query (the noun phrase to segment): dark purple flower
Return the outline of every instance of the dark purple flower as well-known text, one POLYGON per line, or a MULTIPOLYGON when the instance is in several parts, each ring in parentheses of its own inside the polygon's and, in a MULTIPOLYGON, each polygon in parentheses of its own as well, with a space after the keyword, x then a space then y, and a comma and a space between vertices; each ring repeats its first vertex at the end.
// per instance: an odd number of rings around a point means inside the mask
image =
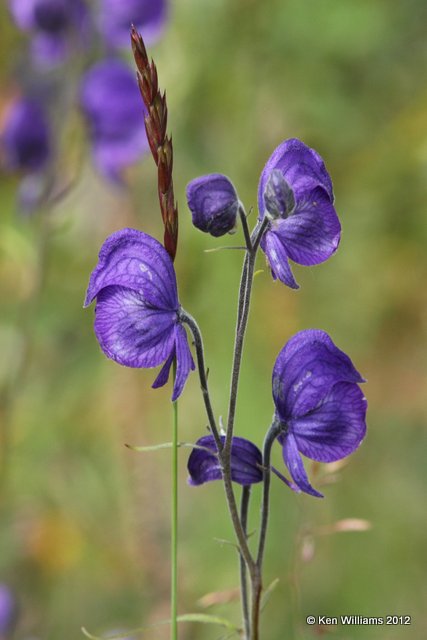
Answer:
POLYGON ((124 62, 114 59, 108 59, 96 64, 87 71, 82 80, 80 96, 81 105, 90 127, 95 165, 104 176, 116 182, 120 182, 120 173, 122 169, 138 160, 148 149, 144 120, 144 109, 134 73, 124 62))
POLYGON ((43 65, 54 65, 64 60, 69 54, 72 48, 72 44, 78 35, 83 35, 88 25, 88 13, 83 0, 9 0, 12 14, 18 27, 32 34, 32 51, 35 61, 43 65))
POLYGON ((239 206, 239 200, 234 187, 230 180, 226 176, 219 174, 210 174, 198 178, 191 181, 187 186, 187 197, 188 205, 192 213, 193 224, 201 231, 209 233, 213 236, 218 237, 223 235, 233 230, 236 224, 236 219, 239 206))
POLYGON ((4 584, 0 584, 0 638, 7 638, 12 632, 15 627, 17 618, 18 611, 17 602, 10 589, 4 584))
POLYGON ((24 98, 14 103, 6 117, 1 136, 1 143, 7 168, 11 170, 26 173, 36 173, 42 171, 46 166, 49 160, 51 151, 50 128, 46 115, 38 102, 24 98))
POLYGON ((365 419, 367 403, 358 385, 364 381, 353 365, 349 357, 335 346, 328 334, 320 330, 306 330, 300 332, 290 339, 278 356, 273 371, 273 396, 276 408, 276 422, 281 428, 278 440, 282 446, 284 461, 296 486, 294 488, 318 497, 323 497, 309 483, 300 454, 321 462, 330 462, 338 460, 350 454, 359 446, 365 435, 366 429, 365 419))
POLYGON ((146 45, 152 45, 161 36, 167 17, 167 0, 101 0, 99 24, 108 46, 115 48, 128 48, 130 30, 132 23, 142 36, 146 45))
POLYGON ((333 205, 333 192, 331 179, 319 154, 297 139, 289 139, 279 145, 267 162, 261 175, 258 192, 259 217, 268 216, 269 224, 261 242, 261 247, 266 254, 273 276, 292 288, 298 288, 289 264, 289 259, 299 264, 308 266, 318 264, 328 259, 336 250, 340 241, 341 226, 333 205))
POLYGON ((176 278, 172 261, 163 246, 151 236, 135 229, 122 229, 108 237, 101 249, 98 263, 91 275, 84 306, 88 306, 96 297, 95 322, 95 332, 99 343, 106 356, 127 367, 150 368, 164 364, 152 387, 157 388, 167 383, 172 362, 176 356, 177 370, 172 400, 176 399, 181 393, 190 371, 195 367, 188 344, 185 330, 180 321, 180 305, 178 299, 176 278))
MULTIPOLYGON (((251 442, 241 437, 233 437, 231 451, 231 477, 233 481, 245 486, 263 481, 262 462, 262 455, 259 449, 251 442)), ((200 485, 210 481, 222 479, 222 473, 220 463, 217 454, 217 448, 213 436, 208 435, 199 439, 196 443, 197 448, 193 449, 188 461, 189 483, 194 486, 200 485)), ((221 441, 224 443, 226 437, 221 435, 221 441)))

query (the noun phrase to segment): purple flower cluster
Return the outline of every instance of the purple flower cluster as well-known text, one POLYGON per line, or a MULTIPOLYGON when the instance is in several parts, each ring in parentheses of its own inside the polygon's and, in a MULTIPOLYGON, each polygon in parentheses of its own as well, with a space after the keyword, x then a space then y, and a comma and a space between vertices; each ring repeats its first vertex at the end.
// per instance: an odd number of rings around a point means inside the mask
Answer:
MULTIPOLYGON (((109 237, 101 250, 98 265, 92 274, 85 305, 97 297, 95 331, 101 347, 107 356, 126 366, 137 367, 153 367, 165 363, 153 386, 157 387, 166 383, 172 362, 176 357, 177 369, 173 399, 180 395, 190 371, 194 366, 185 335, 172 262, 163 247, 154 239, 139 231, 126 229, 109 237)), ((324 331, 306 330, 297 334, 284 346, 275 363, 272 382, 275 413, 272 428, 282 449, 283 459, 292 481, 281 476, 292 489, 321 498, 320 493, 310 485, 300 454, 317 461, 330 462, 346 457, 359 446, 366 432, 366 401, 359 387, 364 381, 346 354, 339 350, 324 331)), ((322 262, 335 252, 340 238, 340 224, 333 205, 332 182, 319 155, 300 141, 294 139, 283 142, 274 152, 262 172, 259 187, 259 224, 264 229, 260 242, 274 275, 291 287, 296 287, 288 262, 289 258, 305 266, 322 262)), ((220 237, 234 228, 240 203, 235 189, 229 179, 220 174, 211 174, 192 181, 187 188, 188 202, 196 228, 220 237)), ((244 486, 263 481, 263 456, 257 446, 240 436, 231 439, 231 479, 244 486)), ((191 485, 198 485, 222 478, 223 471, 218 450, 219 440, 212 433, 198 440, 188 462, 191 485)))
POLYGON ((63 62, 73 51, 73 44, 76 40, 80 43, 87 32, 89 25, 89 12, 83 0, 10 0, 10 9, 13 17, 18 27, 31 35, 31 55, 40 66, 50 67, 63 62))
POLYGON ((32 80, 21 87, 22 98, 17 100, 3 124, 0 139, 5 168, 32 177, 42 174, 57 161, 54 156, 56 149, 55 139, 58 133, 52 125, 52 95, 43 95, 41 88, 46 77, 50 79, 52 71, 61 70, 63 80, 56 78, 54 104, 60 105, 63 123, 69 110, 78 102, 87 123, 92 144, 92 153, 95 166, 102 176, 114 183, 120 183, 123 170, 140 159, 148 149, 144 120, 144 110, 133 70, 118 55, 129 48, 130 28, 134 23, 151 44, 161 36, 167 19, 168 5, 167 0, 103 0, 91 6, 86 0, 9 0, 10 12, 17 26, 30 36, 30 56, 26 66, 32 68, 32 80), (60 69, 71 57, 77 55, 92 61, 78 82, 69 78, 70 68, 60 69), (99 48, 107 52, 107 57, 94 63, 92 50, 99 48), (70 86, 77 86, 78 98, 70 100, 70 86))
POLYGON ((0 583, 0 638, 5 640, 10 637, 11 637, 15 628, 18 614, 18 605, 15 597, 9 587, 5 584, 0 583))
POLYGON ((134 75, 127 64, 118 59, 112 58, 97 63, 86 72, 81 80, 80 101, 88 123, 92 144, 94 163, 98 170, 107 178, 115 182, 120 182, 120 173, 123 168, 136 161, 149 149, 144 124, 144 115, 143 106, 134 75))

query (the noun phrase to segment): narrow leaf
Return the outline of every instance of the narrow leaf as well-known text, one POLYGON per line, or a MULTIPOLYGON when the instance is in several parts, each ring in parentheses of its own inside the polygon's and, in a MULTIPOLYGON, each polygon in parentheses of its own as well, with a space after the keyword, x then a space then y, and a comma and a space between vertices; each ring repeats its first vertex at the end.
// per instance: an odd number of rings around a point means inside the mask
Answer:
MULTIPOLYGON (((173 444, 172 442, 168 442, 155 445, 141 446, 136 446, 128 444, 124 444, 127 448, 133 451, 140 452, 147 452, 159 450, 172 448, 173 444)), ((210 449, 192 443, 184 442, 179 442, 177 446, 180 448, 185 448, 200 449, 208 452, 214 454, 215 452, 210 449)))
POLYGON ((189 614, 185 614, 178 616, 178 621, 183 622, 196 622, 206 624, 213 624, 217 625, 222 626, 231 631, 238 631, 238 627, 225 618, 220 617, 206 614, 198 613, 191 613, 189 614))
POLYGON ((262 597, 260 609, 263 611, 269 600, 273 592, 277 587, 280 581, 279 578, 275 578, 270 584, 265 591, 262 597))

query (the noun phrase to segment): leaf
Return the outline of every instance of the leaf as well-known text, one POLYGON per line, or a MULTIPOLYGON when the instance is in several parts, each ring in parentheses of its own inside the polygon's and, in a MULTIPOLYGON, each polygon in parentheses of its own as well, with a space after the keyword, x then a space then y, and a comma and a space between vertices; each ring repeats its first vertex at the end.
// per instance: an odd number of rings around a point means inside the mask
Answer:
POLYGON ((265 591, 262 597, 260 608, 261 612, 263 610, 267 604, 273 592, 277 587, 281 579, 277 578, 270 583, 270 584, 265 591))
POLYGON ((224 618, 216 616, 206 614, 192 613, 179 615, 176 619, 180 622, 197 622, 205 624, 213 624, 225 627, 227 629, 234 632, 237 632, 239 628, 228 620, 224 618))
POLYGON ((246 250, 246 246, 219 246, 221 247, 217 247, 208 249, 204 249, 205 254, 206 253, 213 253, 225 250, 246 250))
MULTIPOLYGON (((127 448, 133 451, 140 452, 148 452, 172 448, 174 443, 168 442, 155 445, 141 446, 136 446, 128 444, 124 444, 127 448)), ((187 447, 185 448, 200 449, 206 451, 212 454, 216 453, 208 448, 197 445, 192 443, 182 442, 178 442, 177 446, 180 448, 187 447)))

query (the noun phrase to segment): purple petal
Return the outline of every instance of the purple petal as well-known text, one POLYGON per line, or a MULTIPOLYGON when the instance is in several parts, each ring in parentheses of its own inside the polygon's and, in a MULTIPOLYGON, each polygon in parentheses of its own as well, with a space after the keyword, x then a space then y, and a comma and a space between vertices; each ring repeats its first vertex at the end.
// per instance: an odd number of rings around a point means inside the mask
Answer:
POLYGON ((174 348, 162 367, 151 388, 159 388, 163 386, 168 382, 170 371, 175 355, 175 348, 174 348))
POLYGON ((101 348, 108 357, 125 366, 138 368, 145 367, 156 367, 167 359, 174 349, 175 341, 175 325, 177 321, 176 312, 158 310, 147 307, 144 299, 138 292, 131 289, 119 286, 106 286, 98 293, 95 313, 95 332, 101 348))
POLYGON ((234 187, 230 180, 226 176, 219 174, 209 174, 192 180, 187 186, 186 194, 189 207, 192 213, 192 219, 194 226, 200 230, 211 234, 212 236, 219 237, 233 230, 236 224, 236 220, 239 204, 238 196, 234 187))
POLYGON ((104 176, 116 182, 120 180, 120 174, 123 168, 136 162, 148 149, 144 120, 145 108, 141 99, 135 76, 131 69, 122 61, 110 58, 94 65, 85 74, 82 79, 80 91, 80 104, 89 124, 94 152, 94 160, 97 167, 104 176))
POLYGON ((274 278, 277 278, 286 285, 294 289, 298 289, 299 287, 295 280, 290 266, 288 260, 288 255, 280 235, 274 230, 268 229, 261 242, 261 248, 265 253, 274 278))
POLYGON ((307 195, 306 200, 298 202, 293 214, 284 219, 275 220, 271 222, 271 227, 280 239, 286 250, 288 256, 297 263, 308 266, 318 264, 326 260, 337 250, 340 238, 341 226, 337 214, 326 193, 323 189, 317 188, 307 195))
POLYGON ((347 355, 336 347, 326 332, 319 330, 306 330, 298 333, 289 340, 280 353, 276 361, 273 371, 273 397, 278 413, 283 421, 302 416, 313 410, 327 395, 332 387, 339 382, 360 383, 364 381, 347 355))
POLYGON ((22 99, 13 104, 5 119, 1 140, 4 151, 7 166, 12 170, 18 170, 30 173, 43 170, 50 159, 51 151, 50 129, 46 114, 37 102, 30 99, 22 99))
POLYGON ((294 436, 290 432, 281 440, 283 457, 285 464, 288 469, 291 476, 300 490, 315 497, 323 497, 323 495, 314 489, 309 482, 294 436))
POLYGON ((318 153, 297 139, 289 139, 279 145, 268 160, 261 174, 258 192, 258 205, 261 217, 265 214, 264 193, 271 171, 277 169, 281 171, 285 179, 292 189, 297 201, 307 193, 318 187, 324 188, 331 202, 333 201, 333 193, 332 182, 322 159, 318 153))
POLYGON ((271 466, 271 471, 285 484, 294 491, 298 492, 299 490, 298 486, 294 483, 289 481, 282 473, 275 468, 275 467, 271 466))
POLYGON ((177 366, 176 377, 173 392, 172 401, 175 401, 181 394, 187 379, 191 370, 195 370, 195 365, 189 348, 186 331, 180 323, 175 328, 175 350, 177 361, 177 366))
POLYGON ((115 48, 129 48, 130 29, 132 24, 136 27, 137 31, 141 33, 146 45, 150 46, 160 38, 167 19, 167 0, 102 0, 100 11, 100 28, 105 37, 107 46, 115 48))
POLYGON ((125 228, 109 236, 104 243, 100 251, 98 264, 91 275, 84 306, 88 306, 99 293, 102 288, 113 285, 117 285, 138 291, 145 304, 160 310, 177 310, 178 304, 176 278, 172 262, 164 247, 156 240, 143 232, 133 229, 125 228))
POLYGON ((367 403, 358 385, 344 382, 334 385, 320 406, 312 412, 299 418, 290 421, 289 426, 293 433, 299 450, 307 457, 322 462, 332 462, 345 457, 353 452, 361 444, 366 432, 366 415, 367 403))
MULTIPOLYGON (((233 437, 232 441, 231 456, 231 476, 233 481, 245 486, 262 481, 263 477, 262 468, 262 455, 259 449, 251 442, 243 438, 237 437, 233 437)), ((190 475, 189 484, 196 486, 210 481, 222 479, 222 472, 218 457, 216 454, 217 449, 213 436, 209 435, 201 438, 195 443, 199 447, 203 447, 212 451, 212 453, 201 449, 194 449, 190 455, 188 462, 188 470, 190 475)), ((221 435, 221 441, 224 443, 226 437, 221 435)))

